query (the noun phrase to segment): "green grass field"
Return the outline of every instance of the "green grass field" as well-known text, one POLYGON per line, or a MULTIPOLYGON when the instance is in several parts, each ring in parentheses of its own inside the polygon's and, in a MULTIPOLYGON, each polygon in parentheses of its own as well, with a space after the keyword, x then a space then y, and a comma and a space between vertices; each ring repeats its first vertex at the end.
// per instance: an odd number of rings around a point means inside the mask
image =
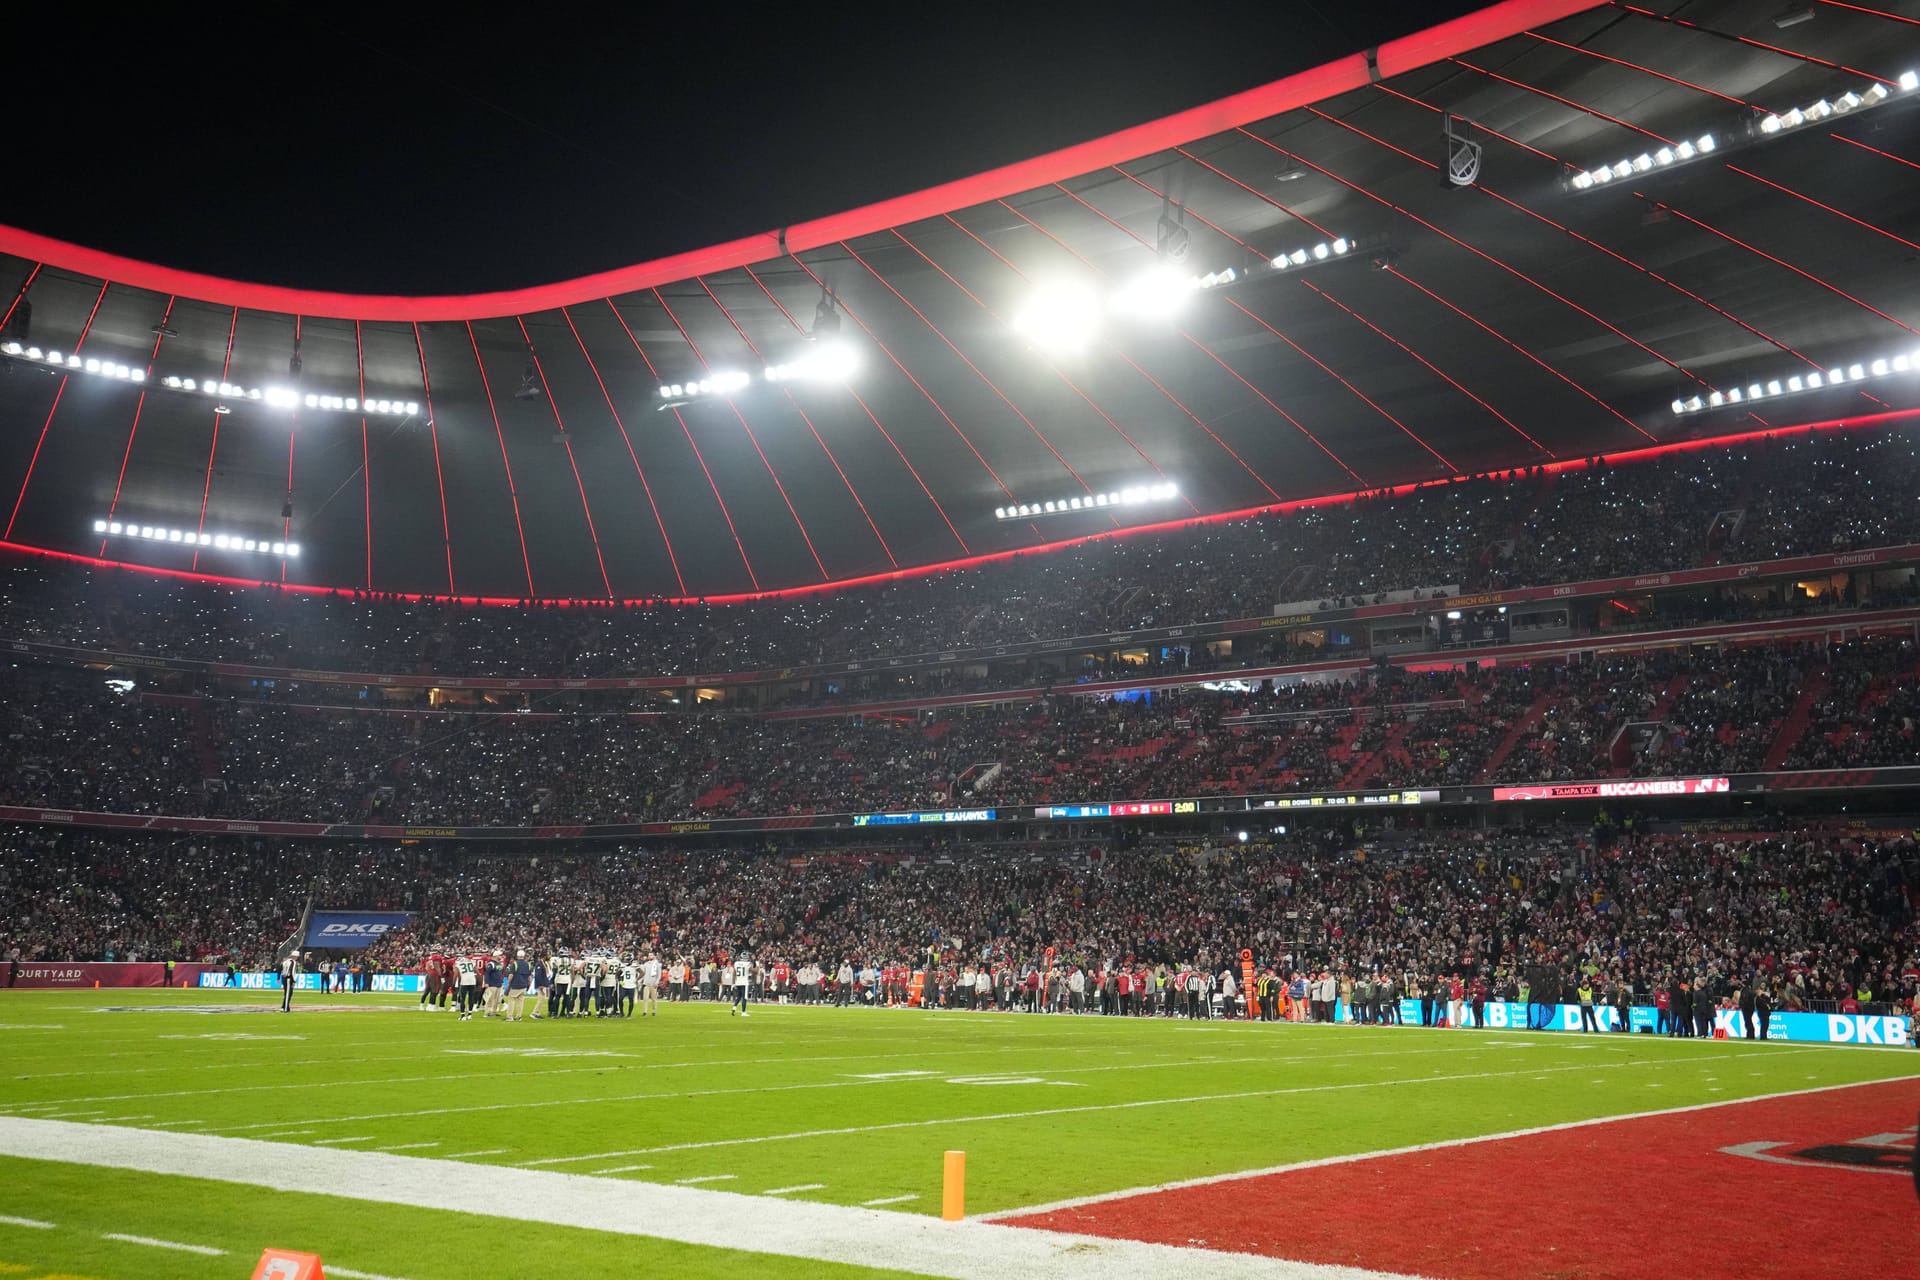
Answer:
MULTIPOLYGON (((274 1142, 294 1164, 316 1150, 386 1151, 426 1160, 530 1169, 937 1216, 943 1150, 968 1152, 968 1213, 980 1215, 1144 1185, 1561 1122, 1910 1075, 1920 1054, 1847 1048, 1556 1034, 1210 1023, 761 1006, 745 1021, 714 1005, 669 1005, 658 1019, 501 1023, 417 1012, 410 997, 309 998, 294 1016, 259 1010, 259 992, 9 992, 0 997, 0 1115, 274 1142)), ((173 1277, 248 1274, 262 1246, 305 1248, 353 1271, 408 1280, 575 1276, 587 1259, 620 1259, 623 1274, 817 1276, 898 1274, 760 1254, 747 1261, 722 1250, 550 1224, 489 1221, 486 1203, 461 1213, 390 1205, 360 1187, 320 1196, 51 1160, 0 1158, 10 1214, 55 1224, 49 1229, 0 1221, 0 1276, 173 1277), (224 1258, 102 1238, 108 1232, 224 1250, 224 1258)))

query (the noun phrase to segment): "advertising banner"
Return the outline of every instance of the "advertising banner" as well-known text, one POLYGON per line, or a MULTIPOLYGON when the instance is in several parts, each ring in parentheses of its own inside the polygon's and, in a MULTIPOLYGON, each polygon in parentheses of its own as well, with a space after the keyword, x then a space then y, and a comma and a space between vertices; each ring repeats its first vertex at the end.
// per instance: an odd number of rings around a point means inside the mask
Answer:
POLYGON ((302 946, 334 950, 363 948, 382 939, 386 934, 403 928, 412 918, 412 912, 317 912, 312 913, 302 946))
MULTIPOLYGON (((407 973, 383 973, 371 975, 370 987, 374 993, 418 993, 423 989, 424 981, 422 975, 407 973)), ((277 973, 261 971, 242 971, 236 975, 238 982, 231 984, 235 989, 280 991, 280 979, 277 973)), ((331 989, 333 975, 307 971, 297 976, 296 991, 325 991, 331 989)), ((204 989, 223 989, 231 986, 225 969, 209 969, 198 975, 197 985, 204 989)))
MULTIPOLYGON (((35 989, 56 988, 93 988, 162 987, 165 983, 165 964, 160 962, 75 962, 19 961, 8 974, 0 965, 0 980, 10 987, 35 989)), ((174 976, 174 986, 190 988, 209 966, 198 964, 176 964, 174 976)))
MULTIPOLYGON (((1768 1040, 1820 1043, 1905 1046, 1911 1042, 1911 1020, 1902 1016, 1851 1015, 1776 1011, 1769 1017, 1768 1040)), ((1545 1026, 1529 1026, 1529 1006, 1524 1003, 1489 1002, 1484 1006, 1486 1029, 1576 1031, 1581 1029, 1580 1007, 1573 1003, 1549 1007, 1545 1026)), ((1634 1033, 1658 1030, 1659 1012, 1651 1006, 1631 1006, 1628 1011, 1628 1029, 1634 1033)), ((1737 1010, 1717 1010, 1713 1025, 1732 1039, 1746 1038, 1743 1018, 1737 1010)), ((1619 1024, 1618 1010, 1610 1005, 1595 1006, 1595 1019, 1602 1031, 1615 1031, 1619 1024)), ((1420 1001, 1403 999, 1399 1002, 1402 1021, 1410 1026, 1419 1024, 1420 1001)), ((1444 1002, 1435 1011, 1444 1015, 1444 1002)), ((1348 1019, 1343 1005, 1340 1018, 1348 1019)), ((1542 1012, 1535 1006, 1534 1017, 1542 1012)))

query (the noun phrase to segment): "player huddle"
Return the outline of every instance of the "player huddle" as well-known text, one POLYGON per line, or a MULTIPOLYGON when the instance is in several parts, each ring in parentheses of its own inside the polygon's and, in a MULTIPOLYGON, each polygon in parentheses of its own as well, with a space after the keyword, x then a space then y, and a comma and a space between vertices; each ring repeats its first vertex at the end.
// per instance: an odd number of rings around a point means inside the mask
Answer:
POLYGON ((431 952, 421 962, 423 985, 420 1007, 426 1010, 446 1010, 450 1000, 461 1021, 471 1020, 475 1013, 516 1023, 528 1015, 540 1019, 543 995, 547 1017, 629 1017, 656 1014, 662 971, 658 956, 622 956, 610 950, 593 950, 577 955, 559 948, 544 960, 533 959, 521 948, 510 959, 504 951, 460 953, 431 952))

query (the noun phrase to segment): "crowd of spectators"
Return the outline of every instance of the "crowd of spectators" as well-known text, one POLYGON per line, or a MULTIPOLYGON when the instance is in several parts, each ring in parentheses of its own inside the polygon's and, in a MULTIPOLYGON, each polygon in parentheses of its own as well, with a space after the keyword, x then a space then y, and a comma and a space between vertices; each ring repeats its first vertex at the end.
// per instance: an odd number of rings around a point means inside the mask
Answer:
POLYGON ((1126 698, 1071 696, 885 715, 834 713, 795 718, 723 711, 656 714, 402 712, 126 691, 92 673, 28 667, 0 672, 0 804, 267 820, 474 826, 589 824, 980 806, 999 807, 1215 795, 1755 772, 1786 734, 1791 768, 1916 764, 1920 669, 1911 640, 1888 638, 1834 645, 1727 646, 1413 672, 1388 668, 1357 679, 1309 680, 1237 690, 1186 684, 1126 698))
POLYGON ((1809 433, 1622 464, 1481 476, 1416 491, 1103 541, 875 586, 740 604, 630 602, 618 608, 510 607, 221 587, 30 561, 9 564, 0 597, 0 634, 133 652, 342 671, 433 671, 448 675, 589 677, 749 670, 940 651, 1264 615, 1280 603, 1360 603, 1397 591, 1515 587, 1920 541, 1920 462, 1905 430, 1809 433))
POLYGON ((176 959, 263 965, 293 934, 303 906, 415 911, 410 928, 366 953, 373 969, 407 969, 429 951, 608 948, 705 963, 730 952, 824 968, 929 962, 944 977, 964 966, 1024 974, 1048 956, 1091 972, 1190 965, 1217 970, 1249 947, 1260 965, 1357 977, 1379 973, 1421 987, 1455 976, 1505 986, 1539 964, 1645 994, 1675 982, 1768 986, 1779 1009, 1874 1006, 1913 995, 1920 973, 1920 850, 1909 838, 1837 831, 1742 836, 1622 835, 1546 827, 1534 830, 1377 832, 1364 840, 1333 830, 1218 844, 1196 837, 1116 849, 1079 844, 924 846, 916 850, 679 852, 631 850, 557 854, 288 844, 41 830, 10 831, 0 870, 0 948, 28 959, 176 959))

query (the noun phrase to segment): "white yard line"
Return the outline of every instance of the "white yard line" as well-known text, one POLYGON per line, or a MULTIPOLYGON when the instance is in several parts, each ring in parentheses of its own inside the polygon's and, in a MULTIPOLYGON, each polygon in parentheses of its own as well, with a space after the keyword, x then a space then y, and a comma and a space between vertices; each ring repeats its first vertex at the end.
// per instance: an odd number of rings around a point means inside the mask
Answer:
POLYGON ((992 1215, 988 1220, 1005 1222, 1027 1217, 1179 1189, 1220 1184, 1286 1173, 1599 1126, 1640 1119, 1662 1117, 1909 1080, 1920 1079, 1914 1075, 1793 1090, 1742 1098, 1593 1118, 1431 1142, 1390 1149, 1332 1156, 1263 1168, 1149 1185, 1057 1201, 992 1215))
POLYGON ((435 1158, 452 1160, 472 1158, 510 1153, 510 1149, 489 1149, 457 1153, 449 1153, 435 1158))
POLYGON ((51 1230, 55 1228, 56 1224, 28 1218, 5 1215, 0 1215, 0 1226, 9 1226, 23 1228, 51 1230))
POLYGON ((398 1280, 398 1278, 356 1270, 331 1264, 325 1264, 323 1268, 328 1276, 339 1277, 343 1280, 398 1280))
MULTIPOLYGON (((34 1104, 16 1104, 0 1107, 0 1111, 22 1111, 32 1107, 60 1107, 100 1102, 229 1095, 233 1094, 335 1088, 346 1086, 379 1086, 478 1079, 497 1079, 506 1074, 533 1078, 608 1071, 604 1062, 591 1066, 516 1070, 521 1063, 535 1064, 562 1059, 534 1056, 503 1064, 491 1071, 347 1080, 333 1079, 108 1095, 94 1095, 34 1104)), ((1058 1046, 1037 1045, 966 1049, 926 1049, 887 1054, 849 1054, 664 1062, 637 1062, 616 1068, 623 1071, 700 1070, 715 1067, 780 1065, 797 1062, 861 1061, 869 1062, 903 1058, 952 1057, 1025 1053, 1058 1055, 1058 1046)), ((339 1057, 314 1062, 339 1066, 339 1057)), ((43 1077, 27 1072, 33 1079, 55 1078, 56 1072, 43 1077)), ((404 1060, 419 1061, 416 1054, 404 1060)))
POLYGON ((770 1196, 777 1196, 800 1192, 826 1189, 826 1184, 798 1184, 798 1185, 769 1189, 759 1194, 770 1196))
POLYGON ((725 1174, 721 1175, 705 1175, 674 1180, 680 1185, 695 1185, 720 1181, 737 1180, 738 1174, 725 1174))
POLYGON ((313 1145, 333 1145, 374 1141, 375 1137, 371 1135, 340 1137, 322 1139, 317 1139, 313 1145))
POLYGON ((375 1150, 388 1152, 425 1149, 437 1147, 443 1144, 436 1141, 392 1145, 375 1148, 375 1150))
POLYGON ((0 1117, 0 1155, 114 1168, 385 1204, 465 1213, 484 1202, 495 1220, 521 1221, 819 1261, 893 1269, 954 1280, 1249 1280, 1398 1280, 1380 1272, 967 1221, 951 1224, 926 1216, 630 1180, 605 1179, 371 1152, 315 1148, 290 1162, 284 1146, 251 1140, 0 1117))
POLYGON ((1054 1116, 1110 1112, 1169 1106, 1381 1088, 1406 1087, 1495 1078, 1540 1077, 1539 1072, 1581 1071, 1686 1065, 1703 1059, 1690 1058, 1602 1064, 1599 1068, 1588 1065, 1438 1075, 1159 1098, 1110 1103, 891 1122, 671 1144, 585 1156, 552 1158, 526 1165, 563 1163, 612 1157, 761 1144, 771 1142, 1054 1116))
POLYGON ((862 1207, 872 1207, 904 1203, 914 1201, 920 1198, 917 1194, 907 1194, 895 1196, 878 1198, 862 1202, 862 1207))
POLYGON ((212 1257, 227 1255, 225 1250, 209 1246, 163 1240, 141 1236, 118 1233, 103 1233, 103 1239, 212 1257))
MULTIPOLYGON (((316 1124, 354 1124, 373 1121, 417 1118, 453 1114, 486 1113, 519 1109, 536 1109, 576 1105, 586 1100, 597 1104, 636 1101, 660 1102, 665 1100, 868 1086, 940 1083, 939 1079, 843 1079, 776 1086, 759 1086, 696 1090, 656 1090, 582 1098, 553 1098, 336 1116, 305 1117, 298 1121, 283 1120, 235 1125, 214 1125, 211 1130, 240 1136, 293 1123, 316 1124)), ((1415 1054, 1448 1053, 1458 1056, 1460 1050, 1391 1050, 1329 1055, 1325 1054, 1256 1059, 1271 1065, 1299 1061, 1323 1062, 1359 1058, 1384 1057, 1402 1061, 1415 1054)), ((1083 1068, 1058 1069, 1054 1073, 1065 1075, 1091 1071, 1150 1070, 1166 1064, 1156 1062, 1083 1068)), ((567 1161, 596 1159, 631 1153, 613 1152, 563 1158, 567 1161)), ((438 1080, 465 1078, 456 1076, 426 1077, 438 1080)), ((604 1067, 578 1069, 584 1071, 605 1071, 604 1067)), ((1680 1058, 1671 1061, 1688 1062, 1699 1058, 1680 1058)), ((1653 1060, 1640 1063, 1611 1065, 1650 1065, 1653 1060)), ((1195 1061, 1182 1061, 1176 1065, 1195 1065, 1195 1061)), ((1053 1053, 1053 1048, 1032 1050, 1053 1053)), ((1219 1059, 1203 1063, 1214 1066, 1219 1059)), ((1008 1068, 1008 1072, 1019 1072, 1020 1068, 1008 1068)), ((1006 1052, 999 1049, 981 1052, 1006 1052)))
POLYGON ((655 1167, 650 1164, 632 1164, 591 1171, 591 1176, 598 1176, 628 1172, 649 1170, 655 1167))

